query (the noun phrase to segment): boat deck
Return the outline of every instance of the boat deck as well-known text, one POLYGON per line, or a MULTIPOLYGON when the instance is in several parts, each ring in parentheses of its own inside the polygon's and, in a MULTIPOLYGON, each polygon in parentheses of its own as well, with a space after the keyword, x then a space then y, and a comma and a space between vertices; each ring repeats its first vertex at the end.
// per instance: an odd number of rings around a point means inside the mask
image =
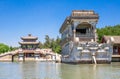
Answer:
POLYGON ((112 55, 112 62, 120 62, 120 55, 112 55))
POLYGON ((116 58, 120 57, 120 55, 112 55, 112 58, 116 58))

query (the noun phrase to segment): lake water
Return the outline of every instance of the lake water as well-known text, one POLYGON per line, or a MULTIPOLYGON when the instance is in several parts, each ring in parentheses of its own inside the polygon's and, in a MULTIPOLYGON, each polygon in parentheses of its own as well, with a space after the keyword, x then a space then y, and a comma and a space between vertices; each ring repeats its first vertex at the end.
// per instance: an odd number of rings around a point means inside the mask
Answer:
POLYGON ((0 79, 120 79, 120 63, 115 63, 115 62, 111 64, 100 64, 96 65, 92 64, 80 64, 76 65, 68 64, 59 63, 49 62, 12 62, 14 63, 10 62, 0 62, 0 79))

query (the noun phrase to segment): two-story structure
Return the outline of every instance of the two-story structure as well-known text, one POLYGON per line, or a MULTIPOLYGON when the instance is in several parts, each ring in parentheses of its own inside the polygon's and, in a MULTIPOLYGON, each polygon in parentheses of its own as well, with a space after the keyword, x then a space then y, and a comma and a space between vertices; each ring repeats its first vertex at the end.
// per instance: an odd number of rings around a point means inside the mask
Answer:
POLYGON ((112 61, 120 61, 120 36, 103 36, 102 39, 101 43, 102 42, 103 43, 107 43, 108 42, 111 37, 112 39, 113 50, 112 61))
POLYGON ((28 34, 28 36, 21 37, 22 41, 20 43, 19 41, 20 47, 20 48, 18 52, 19 61, 26 61, 24 60, 33 61, 62 61, 60 59, 60 55, 53 52, 52 49, 41 49, 37 46, 39 46, 39 41, 37 41, 38 39, 38 37, 33 36, 30 34, 28 34))
MULTIPOLYGON (((19 52, 19 59, 22 60, 26 58, 26 59, 29 58, 30 59, 31 58, 32 59, 32 58, 35 58, 36 56, 39 57, 40 56, 40 53, 38 53, 38 55, 36 55, 36 50, 38 48, 38 45, 39 45, 39 41, 37 41, 38 37, 33 36, 31 34, 28 34, 28 36, 22 37, 21 38, 23 41, 18 43, 21 45, 20 48, 21 48, 20 52, 19 52)), ((39 52, 40 52, 40 51, 39 52)))
POLYGON ((62 52, 62 62, 68 62, 72 63, 70 62, 77 63, 87 63, 85 62, 94 63, 92 62, 97 63, 95 62, 100 63, 106 62, 104 63, 110 63, 111 59, 111 55, 110 46, 109 44, 99 44, 98 45, 97 40, 96 25, 98 21, 99 17, 97 13, 96 13, 92 10, 73 10, 71 15, 66 18, 62 25, 60 29, 61 36, 62 42, 61 40, 62 52), (108 55, 110 56, 107 56, 108 55))

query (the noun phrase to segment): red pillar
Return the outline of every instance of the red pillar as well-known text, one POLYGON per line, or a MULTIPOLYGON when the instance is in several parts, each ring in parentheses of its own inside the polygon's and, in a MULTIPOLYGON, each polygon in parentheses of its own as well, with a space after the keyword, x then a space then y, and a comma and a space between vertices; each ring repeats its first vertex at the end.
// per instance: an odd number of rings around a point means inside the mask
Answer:
POLYGON ((120 47, 118 47, 118 53, 120 56, 120 47))

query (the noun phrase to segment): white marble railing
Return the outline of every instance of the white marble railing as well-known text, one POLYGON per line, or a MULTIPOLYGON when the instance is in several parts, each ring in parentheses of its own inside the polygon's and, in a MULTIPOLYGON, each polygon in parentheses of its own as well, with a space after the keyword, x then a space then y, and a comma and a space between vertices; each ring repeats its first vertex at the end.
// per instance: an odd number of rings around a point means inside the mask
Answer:
POLYGON ((86 34, 76 34, 77 37, 94 37, 94 34, 88 33, 86 34))
POLYGON ((80 52, 80 54, 85 54, 86 53, 89 52, 93 58, 94 62, 96 63, 95 59, 97 58, 105 58, 111 59, 112 54, 111 49, 112 51, 112 48, 110 44, 104 44, 106 43, 102 44, 99 44, 94 42, 92 43, 82 43, 78 45, 77 50, 81 51, 80 52), (85 53, 84 53, 84 52, 85 52, 85 53), (96 57, 96 58, 95 58, 95 57, 96 57))
POLYGON ((13 51, 11 51, 0 54, 0 56, 2 56, 10 54, 15 54, 19 51, 17 50, 13 51))

